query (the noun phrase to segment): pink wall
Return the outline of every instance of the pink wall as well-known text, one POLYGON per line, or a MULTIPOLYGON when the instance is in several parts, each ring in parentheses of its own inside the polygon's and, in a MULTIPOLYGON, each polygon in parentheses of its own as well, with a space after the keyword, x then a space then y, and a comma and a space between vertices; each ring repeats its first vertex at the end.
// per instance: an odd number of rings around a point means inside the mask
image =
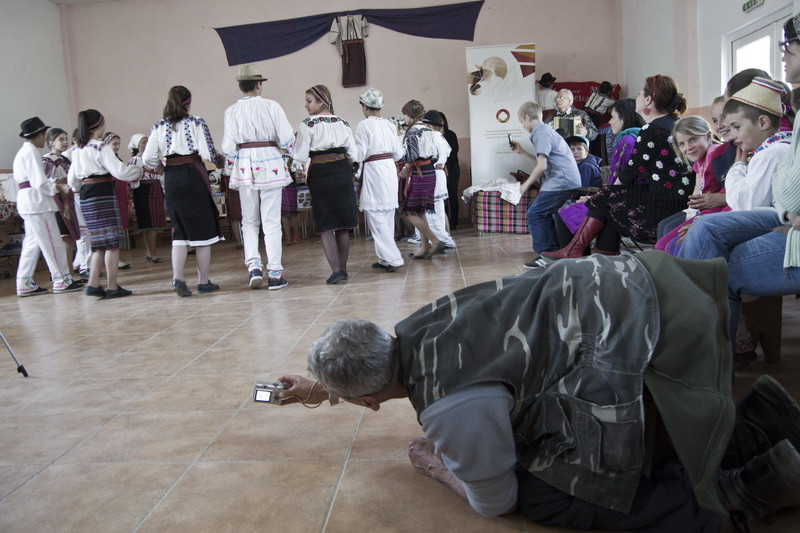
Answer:
MULTIPOLYGON (((205 117, 215 138, 221 139, 223 110, 240 95, 233 79, 236 67, 228 67, 223 48, 214 27, 306 16, 311 14, 365 7, 370 3, 353 0, 333 0, 329 2, 290 2, 270 0, 232 0, 224 3, 213 0, 129 0, 118 2, 61 6, 63 37, 71 117, 87 107, 95 107, 106 115, 108 127, 128 138, 134 132, 145 132, 160 116, 169 86, 183 84, 193 92, 193 113, 205 117)), ((589 79, 619 81, 621 74, 621 44, 616 36, 619 13, 619 0, 571 0, 555 3, 543 0, 487 0, 480 14, 474 42, 424 39, 408 36, 372 25, 366 44, 368 83, 383 90, 387 103, 386 114, 399 114, 403 102, 415 97, 428 107, 440 109, 447 114, 452 127, 460 136, 467 137, 468 127, 464 47, 536 41, 539 72, 552 71, 561 81, 589 79)), ((337 113, 355 124, 361 118, 356 96, 365 88, 342 89, 340 82, 341 66, 335 47, 323 39, 292 55, 259 63, 269 80, 263 94, 280 102, 294 125, 304 119, 303 99, 305 89, 318 82, 331 87, 337 113)), ((441 4, 449 0, 411 0, 387 7, 416 7, 441 4)))

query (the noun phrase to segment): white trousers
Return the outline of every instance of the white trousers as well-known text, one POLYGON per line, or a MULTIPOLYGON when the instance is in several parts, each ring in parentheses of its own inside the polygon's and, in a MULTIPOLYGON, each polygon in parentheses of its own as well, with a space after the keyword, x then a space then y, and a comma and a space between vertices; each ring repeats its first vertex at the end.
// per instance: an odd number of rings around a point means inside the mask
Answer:
POLYGON ((282 259, 281 206, 282 188, 276 188, 265 190, 253 189, 249 187, 238 188, 242 213, 242 228, 245 262, 249 271, 256 269, 263 270, 263 264, 259 250, 259 227, 263 227, 268 275, 272 278, 280 278, 283 272, 282 259))
POLYGON ((76 249, 75 256, 73 260, 73 268, 77 271, 84 271, 89 269, 89 262, 92 254, 90 238, 87 225, 81 209, 79 195, 75 193, 74 199, 76 210, 76 214, 79 226, 80 237, 76 242, 76 249))
POLYGON ((385 210, 365 210, 368 220, 370 231, 374 242, 376 254, 380 263, 386 265, 397 267, 402 266, 404 262, 402 255, 397 246, 394 239, 395 217, 395 209, 387 209, 385 210))
POLYGON ((445 200, 438 200, 434 202, 435 209, 434 213, 426 213, 426 217, 431 230, 437 238, 447 246, 455 247, 455 242, 451 235, 446 231, 446 216, 444 204, 445 200))
POLYGON ((62 241, 54 212, 19 215, 24 219, 25 236, 22 243, 22 248, 17 271, 16 288, 18 295, 34 291, 39 287, 33 279, 40 252, 43 255, 51 275, 54 290, 62 289, 73 283, 70 275, 65 245, 62 241))

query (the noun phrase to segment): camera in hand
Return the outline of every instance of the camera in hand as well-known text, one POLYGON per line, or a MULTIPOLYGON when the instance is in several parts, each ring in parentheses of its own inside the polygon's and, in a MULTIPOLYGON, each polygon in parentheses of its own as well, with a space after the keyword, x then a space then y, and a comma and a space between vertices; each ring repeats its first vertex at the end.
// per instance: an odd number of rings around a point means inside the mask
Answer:
POLYGON ((259 381, 255 383, 253 398, 255 402, 260 402, 276 404, 282 403, 280 399, 277 394, 284 389, 284 385, 279 382, 263 382, 259 381))

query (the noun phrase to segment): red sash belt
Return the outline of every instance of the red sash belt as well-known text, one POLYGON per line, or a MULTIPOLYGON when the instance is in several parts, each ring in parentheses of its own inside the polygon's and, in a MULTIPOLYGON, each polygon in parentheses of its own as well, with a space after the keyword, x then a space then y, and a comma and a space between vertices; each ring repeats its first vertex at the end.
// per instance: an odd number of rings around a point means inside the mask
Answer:
POLYGON ((108 173, 103 175, 92 175, 82 180, 82 184, 87 185, 95 184, 100 183, 112 182, 113 178, 108 173))
POLYGON ((312 155, 310 159, 311 164, 324 164, 346 159, 346 155, 342 153, 323 153, 325 154, 312 155))
POLYGON ((29 181, 26 181, 19 183, 18 186, 20 190, 24 189, 31 188, 30 182, 29 181))
POLYGON ((252 142, 242 143, 237 145, 237 149, 249 148, 270 147, 274 147, 279 148, 279 146, 276 142, 272 141, 260 141, 256 142, 252 142))
POLYGON ((196 154, 190 154, 185 156, 177 157, 167 158, 164 166, 177 166, 185 164, 198 163, 201 161, 200 156, 196 154))
POLYGON ((374 161, 389 159, 393 159, 393 155, 390 153, 378 153, 380 154, 375 154, 370 156, 364 160, 364 163, 374 161))

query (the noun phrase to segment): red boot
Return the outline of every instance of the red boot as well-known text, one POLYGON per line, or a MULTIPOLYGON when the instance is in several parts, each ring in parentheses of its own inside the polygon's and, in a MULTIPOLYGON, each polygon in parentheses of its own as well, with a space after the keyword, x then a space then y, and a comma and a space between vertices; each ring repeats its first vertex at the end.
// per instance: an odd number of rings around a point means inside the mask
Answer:
POLYGON ((605 226, 600 220, 590 217, 586 217, 576 232, 572 240, 568 245, 561 249, 553 252, 542 252, 540 255, 548 259, 553 260, 568 258, 578 258, 582 257, 584 251, 605 226))

